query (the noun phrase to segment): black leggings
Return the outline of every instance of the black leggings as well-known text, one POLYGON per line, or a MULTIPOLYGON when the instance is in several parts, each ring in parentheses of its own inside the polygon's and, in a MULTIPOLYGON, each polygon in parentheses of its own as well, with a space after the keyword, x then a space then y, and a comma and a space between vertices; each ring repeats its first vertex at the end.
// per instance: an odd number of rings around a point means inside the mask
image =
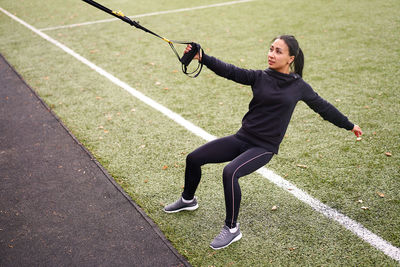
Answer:
POLYGON ((220 163, 230 161, 225 167, 223 171, 223 182, 225 199, 226 215, 225 224, 230 228, 235 227, 238 216, 241 199, 241 190, 238 181, 240 177, 250 174, 268 163, 272 157, 273 153, 264 148, 255 146, 239 139, 233 135, 215 140, 205 144, 189 154, 186 159, 185 182, 184 192, 182 194, 183 198, 189 200, 193 198, 196 190, 201 178, 201 166, 210 163, 220 163))

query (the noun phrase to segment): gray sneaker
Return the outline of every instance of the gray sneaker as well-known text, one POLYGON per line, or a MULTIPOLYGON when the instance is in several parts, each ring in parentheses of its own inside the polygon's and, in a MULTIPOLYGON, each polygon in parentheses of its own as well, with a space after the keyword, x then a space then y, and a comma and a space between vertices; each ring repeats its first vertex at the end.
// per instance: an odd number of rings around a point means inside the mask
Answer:
POLYGON ((195 196, 191 203, 185 203, 182 201, 182 197, 180 197, 177 201, 164 207, 164 211, 167 213, 173 213, 178 212, 183 210, 187 210, 192 211, 197 209, 198 207, 198 205, 196 197, 195 196))
POLYGON ((216 250, 224 248, 228 246, 232 243, 237 241, 241 239, 242 235, 239 228, 239 223, 237 223, 237 230, 235 233, 231 233, 226 225, 223 227, 219 235, 215 237, 213 241, 211 242, 210 247, 216 250))

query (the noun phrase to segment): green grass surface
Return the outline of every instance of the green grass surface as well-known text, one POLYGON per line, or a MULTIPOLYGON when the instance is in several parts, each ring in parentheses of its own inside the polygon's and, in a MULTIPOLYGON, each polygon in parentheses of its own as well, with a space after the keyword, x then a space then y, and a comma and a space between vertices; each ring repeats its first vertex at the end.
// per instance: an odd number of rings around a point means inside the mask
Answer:
MULTIPOLYGON (((360 223, 395 246, 400 247, 400 126, 398 115, 400 108, 400 1, 264 1, 260 0, 236 5, 140 18, 141 24, 170 39, 185 39, 200 42, 208 54, 245 68, 266 69, 266 55, 270 40, 276 35, 290 33, 297 36, 306 58, 304 78, 317 92, 363 128, 365 134, 361 142, 355 142, 355 136, 324 121, 303 103, 298 104, 279 154, 266 166, 326 204, 360 223), (306 169, 298 168, 297 164, 308 165, 306 169)), ((394 266, 398 264, 336 223, 326 218, 256 173, 241 179, 242 203, 239 219, 243 234, 242 240, 221 251, 213 251, 207 246, 221 228, 225 216, 221 175, 224 164, 204 166, 202 182, 197 192, 200 208, 192 213, 166 214, 161 211, 163 205, 175 200, 182 191, 185 155, 205 142, 130 95, 70 56, 0 12, 0 51, 47 103, 84 145, 88 148, 132 198, 157 224, 174 246, 195 266, 394 266), (273 205, 279 206, 277 211, 270 211, 273 205)), ((131 28, 126 24, 116 21, 108 23, 50 31, 46 33, 141 92, 216 136, 230 135, 237 130, 251 98, 250 89, 219 78, 206 68, 197 79, 189 79, 180 73, 180 67, 168 45, 148 34, 131 28)), ((0 1, 0 6, 39 29, 49 27, 111 18, 80 1, 0 1)), ((221 1, 188 2, 180 0, 168 1, 109 1, 103 4, 131 15, 216 3, 221 1)))

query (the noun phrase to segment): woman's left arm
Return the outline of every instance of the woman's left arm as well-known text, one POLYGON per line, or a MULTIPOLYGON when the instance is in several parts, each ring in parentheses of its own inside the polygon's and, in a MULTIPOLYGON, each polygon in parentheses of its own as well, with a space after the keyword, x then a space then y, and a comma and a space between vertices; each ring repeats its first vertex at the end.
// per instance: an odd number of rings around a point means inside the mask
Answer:
POLYGON ((354 124, 344 115, 335 107, 330 103, 321 97, 307 84, 306 88, 304 89, 303 100, 308 106, 316 112, 324 119, 328 121, 341 128, 347 129, 347 130, 351 131, 358 137, 362 135, 362 131, 359 126, 354 124))

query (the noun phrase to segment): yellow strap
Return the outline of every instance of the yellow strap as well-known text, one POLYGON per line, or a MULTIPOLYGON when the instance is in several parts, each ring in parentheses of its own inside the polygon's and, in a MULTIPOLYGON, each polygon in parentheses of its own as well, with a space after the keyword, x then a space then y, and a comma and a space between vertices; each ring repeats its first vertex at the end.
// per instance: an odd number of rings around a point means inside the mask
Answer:
POLYGON ((163 40, 169 43, 170 44, 171 44, 173 43, 169 40, 163 37, 162 36, 162 40, 163 40))
POLYGON ((122 11, 112 11, 112 13, 118 16, 123 17, 124 17, 124 15, 122 11))

